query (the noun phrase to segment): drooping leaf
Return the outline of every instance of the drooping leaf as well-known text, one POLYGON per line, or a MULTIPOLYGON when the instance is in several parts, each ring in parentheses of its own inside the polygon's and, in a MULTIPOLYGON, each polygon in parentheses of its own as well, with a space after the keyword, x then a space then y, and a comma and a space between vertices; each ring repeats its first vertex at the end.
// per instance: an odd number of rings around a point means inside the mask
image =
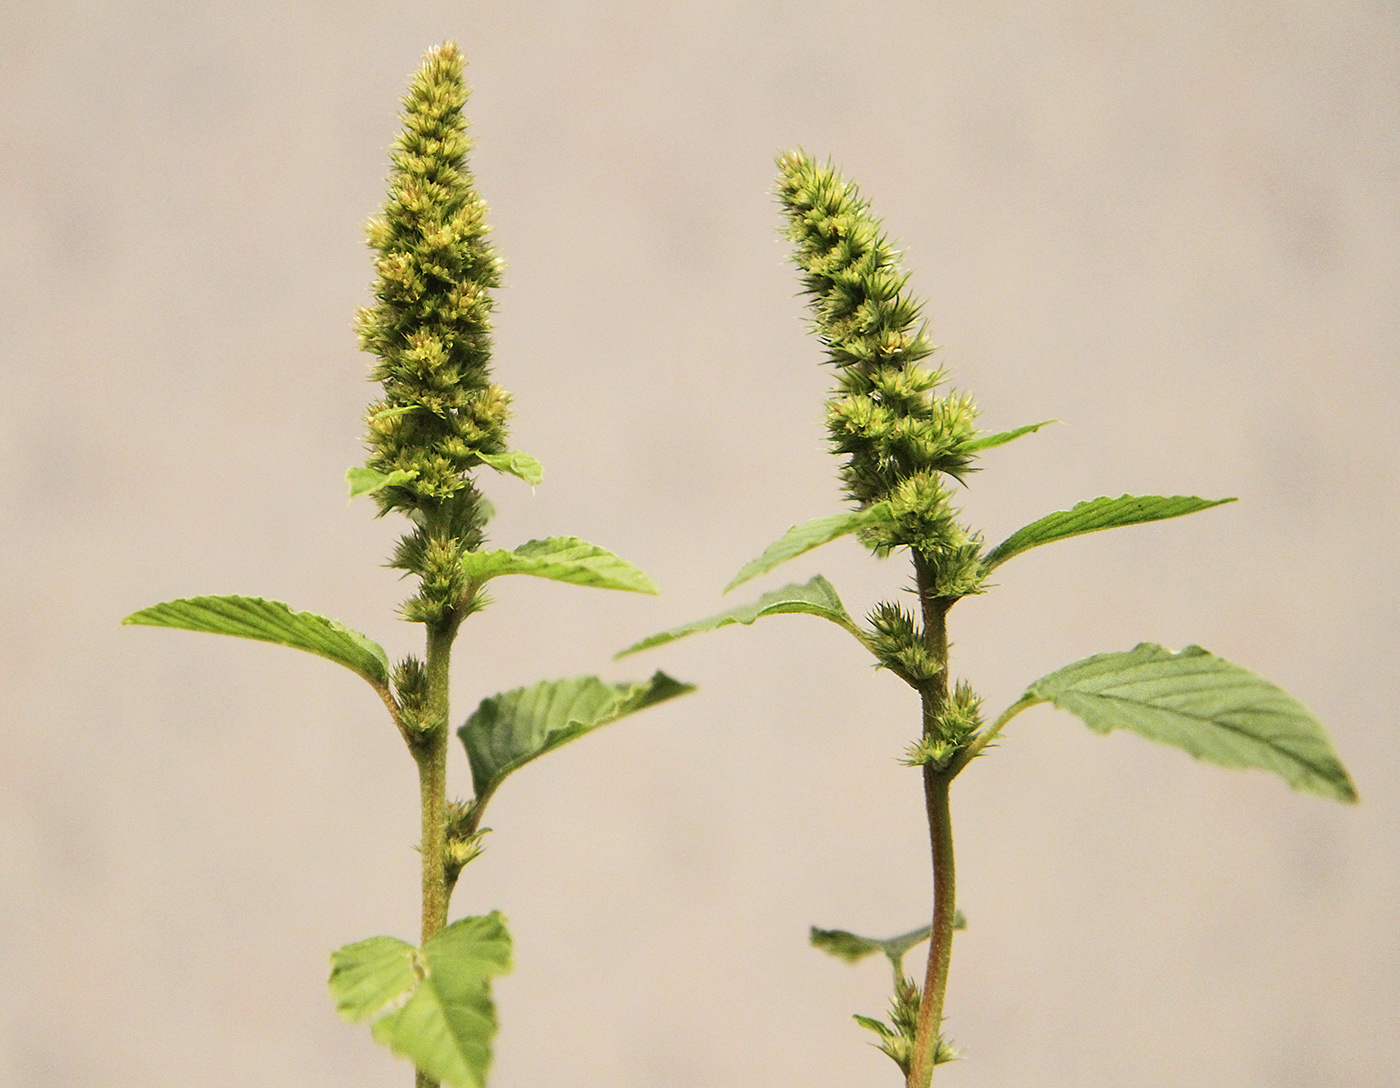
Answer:
POLYGON ((1027 434, 1032 433, 1049 424, 1059 422, 1058 420, 1046 420, 1034 424, 1026 425, 1004 432, 980 435, 962 444, 959 448, 961 453, 972 453, 1001 446, 1027 434))
POLYGON ((789 585, 763 595, 755 602, 650 636, 614 655, 617 658, 659 645, 665 644, 686 636, 737 623, 748 625, 765 616, 792 613, 804 613, 823 617, 846 629, 864 642, 860 629, 847 613, 833 587, 824 577, 818 575, 806 583, 789 585))
POLYGON ((489 986, 490 979, 511 969, 511 942, 502 915, 494 911, 489 915, 463 919, 442 929, 419 949, 395 938, 377 937, 344 947, 332 954, 329 985, 341 1017, 353 1022, 370 1020, 374 1039, 410 1061, 423 1072, 456 1088, 484 1088, 497 1023, 489 986))
POLYGON ((275 643, 307 651, 340 663, 380 688, 388 683, 389 667, 385 651, 375 641, 329 618, 308 612, 296 612, 282 602, 242 596, 202 596, 165 602, 131 614, 123 620, 124 624, 156 626, 227 635, 275 643))
MULTIPOLYGON (((844 930, 826 930, 813 926, 810 930, 810 942, 813 946, 847 962, 854 963, 876 952, 883 952, 898 969, 902 963, 903 958, 912 948, 929 939, 931 932, 931 926, 925 926, 891 938, 884 939, 866 938, 844 930)), ((966 929, 966 920, 961 910, 956 910, 953 927, 955 931, 966 929)))
POLYGON ((876 940, 859 936, 845 930, 826 930, 813 926, 810 930, 810 942, 813 946, 849 963, 855 963, 869 955, 883 951, 881 944, 876 940))
POLYGON ((510 451, 502 454, 477 453, 480 460, 495 470, 518 477, 534 487, 541 483, 543 474, 541 463, 531 455, 518 451, 510 451))
POLYGON ((416 471, 398 469, 386 474, 364 466, 356 466, 347 470, 345 476, 349 489, 350 499, 374 493, 388 486, 398 485, 412 481, 417 475, 416 471))
POLYGON ((490 796, 508 774, 537 757, 595 729, 650 706, 694 690, 694 685, 682 683, 658 671, 647 682, 608 684, 592 676, 540 683, 531 687, 516 689, 485 699, 458 732, 471 765, 474 788, 479 802, 490 796))
POLYGON ((657 587, 643 571, 605 549, 575 537, 553 537, 526 543, 512 551, 470 552, 462 559, 468 577, 479 583, 503 574, 522 574, 591 587, 657 594, 657 587))
POLYGON ((1209 500, 1193 496, 1139 496, 1123 495, 1117 498, 1101 497, 1078 503, 1069 510, 1052 513, 1018 530, 987 554, 983 560, 983 571, 990 571, 1015 555, 1044 544, 1091 532, 1173 518, 1236 501, 1232 498, 1209 500))
POLYGON ((1357 801, 1356 790, 1319 721, 1298 701, 1265 679, 1193 645, 1175 654, 1154 643, 1142 643, 1131 651, 1091 656, 1042 678, 1028 688, 1025 700, 1049 702, 1078 716, 1098 733, 1121 727, 1180 748, 1199 759, 1231 767, 1255 767, 1274 772, 1295 788, 1346 802, 1357 801))
POLYGON ((863 510, 818 518, 799 525, 791 526, 781 538, 769 546, 760 556, 746 564, 724 589, 726 593, 746 581, 772 570, 783 562, 879 521, 891 519, 888 504, 878 503, 863 510))

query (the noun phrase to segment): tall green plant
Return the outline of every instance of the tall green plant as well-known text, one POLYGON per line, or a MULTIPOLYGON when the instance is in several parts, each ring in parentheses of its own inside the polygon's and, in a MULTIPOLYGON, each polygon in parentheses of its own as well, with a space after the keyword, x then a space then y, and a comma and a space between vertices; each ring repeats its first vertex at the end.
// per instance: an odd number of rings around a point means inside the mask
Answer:
POLYGON ((1032 548, 1088 532, 1177 517, 1233 501, 1182 496, 1104 496, 1040 518, 990 549, 953 507, 951 485, 964 481, 982 451, 1011 442, 1046 425, 1038 422, 1001 433, 977 432, 975 403, 966 393, 941 392, 948 375, 928 362, 934 350, 894 248, 854 184, 797 151, 779 157, 778 191, 817 334, 836 373, 837 387, 826 408, 830 446, 842 459, 840 478, 852 509, 795 526, 739 572, 726 591, 822 544, 853 533, 878 557, 905 551, 912 563, 914 608, 882 602, 861 625, 848 614, 832 585, 820 576, 764 594, 757 601, 647 638, 618 656, 719 627, 783 613, 806 613, 830 620, 855 637, 878 663, 920 694, 922 716, 903 762, 920 771, 929 825, 933 868, 932 925, 896 938, 877 940, 838 930, 812 930, 812 943, 849 961, 883 950, 895 970, 890 1022, 857 1016, 903 1073, 908 1088, 929 1088, 935 1067, 957 1056, 940 1034, 954 932, 961 920, 956 908, 950 788, 955 778, 1025 709, 1046 702, 1076 714, 1097 733, 1126 728, 1224 766, 1264 768, 1297 788, 1349 803, 1357 793, 1318 721, 1296 700, 1260 677, 1192 645, 1176 654, 1151 643, 1078 661, 1032 683, 1020 699, 988 725, 972 686, 951 680, 947 616, 958 601, 985 591, 988 577, 999 565, 1032 548), (930 945, 922 986, 903 973, 903 955, 926 938, 930 945))
POLYGON ((450 652, 462 621, 486 605, 486 584, 513 573, 608 589, 656 593, 647 575, 615 554, 575 537, 550 537, 507 550, 484 551, 484 530, 492 512, 475 475, 484 467, 539 484, 542 472, 536 459, 509 448, 506 435, 510 395, 489 380, 491 292, 499 283, 500 263, 488 241, 484 207, 468 170, 461 54, 451 42, 428 52, 404 99, 404 129, 393 149, 388 200, 367 228, 378 274, 374 305, 358 314, 360 345, 379 359, 371 374, 384 392, 368 409, 368 463, 346 473, 352 496, 371 495, 383 515, 397 511, 411 522, 389 563, 416 579, 417 590, 402 606, 402 617, 425 628, 425 650, 392 666, 377 642, 330 619, 260 598, 221 596, 174 600, 134 613, 123 622, 232 635, 291 646, 334 660, 362 677, 380 698, 418 768, 421 804, 421 936, 418 944, 380 935, 335 951, 329 986, 342 1017, 369 1022, 374 1039, 415 1063, 417 1088, 444 1082, 462 1088, 483 1086, 497 1023, 488 983, 511 965, 511 939, 499 912, 448 923, 450 897, 466 865, 480 853, 484 809, 509 774, 547 751, 629 714, 693 689, 659 672, 641 683, 606 683, 593 676, 546 682, 487 698, 459 729, 476 793, 468 802, 447 799, 450 652))

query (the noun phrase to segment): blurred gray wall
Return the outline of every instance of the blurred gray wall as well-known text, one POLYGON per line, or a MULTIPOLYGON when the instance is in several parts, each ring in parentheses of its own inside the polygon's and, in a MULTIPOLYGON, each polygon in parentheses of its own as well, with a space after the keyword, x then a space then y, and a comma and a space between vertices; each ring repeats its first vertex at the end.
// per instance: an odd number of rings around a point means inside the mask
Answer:
MULTIPOLYGON (((0 1083, 13 1088, 407 1084, 410 1070, 335 1017, 323 986, 329 949, 372 934, 416 932, 416 793, 412 763, 363 684, 325 661, 257 644, 117 625, 134 608, 200 591, 257 593, 335 616, 407 653, 417 633, 392 615, 404 590, 381 564, 398 527, 345 500, 342 470, 359 461, 366 367, 349 327, 371 281, 361 224, 378 206, 402 88, 426 46, 455 37, 470 57, 476 169, 506 262, 495 373, 516 396, 515 441, 546 464, 543 487, 490 479, 500 544, 565 532, 611 546, 655 575, 659 600, 508 580, 458 644, 456 716, 497 689, 586 671, 621 679, 663 667, 703 688, 523 770, 493 804, 488 852, 462 882, 454 912, 506 911, 518 944, 518 969, 496 988, 503 1022, 493 1083, 651 1088, 895 1084, 898 1075, 848 1017, 884 1009, 886 971, 829 960, 804 945, 809 923, 895 933, 927 917, 930 878, 917 777, 896 762, 914 726, 912 698, 832 626, 783 616, 613 665, 609 653, 646 633, 715 610, 728 576, 791 523, 841 508, 820 419, 829 379, 805 324, 770 193, 773 153, 796 144, 841 163, 899 238, 956 382, 978 394, 988 430, 1054 417, 1064 423, 987 455, 964 505, 990 539, 1082 498, 1127 491, 1241 496, 1221 511, 1043 549, 1002 569, 1001 588, 954 613, 955 664, 1000 710, 1034 677, 1092 651, 1195 642, 1283 683, 1327 721, 1365 801, 1349 810, 1122 735, 1101 738, 1046 708, 1029 713, 956 790, 961 904, 971 920, 954 957, 947 1030, 968 1056, 939 1080, 968 1088, 1388 1088, 1400 1082, 1400 836, 1397 629, 1400 12, 1392 2, 972 3, 15 3, 0 12, 0 501, 3 730, 0 746, 0 1083)), ((876 563, 848 540, 790 564, 791 579, 824 571, 860 611, 906 584, 903 562, 876 563)))

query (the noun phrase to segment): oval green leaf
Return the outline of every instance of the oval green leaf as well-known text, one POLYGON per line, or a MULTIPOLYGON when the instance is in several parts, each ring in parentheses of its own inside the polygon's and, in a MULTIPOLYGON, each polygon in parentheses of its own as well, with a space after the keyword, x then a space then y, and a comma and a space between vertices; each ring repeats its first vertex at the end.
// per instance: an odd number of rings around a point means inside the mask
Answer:
POLYGON ((477 453, 478 458, 486 465, 502 473, 513 475, 525 481, 533 487, 541 484, 543 473, 541 463, 534 457, 519 451, 511 451, 501 454, 493 454, 477 453))
POLYGON ((364 466, 356 466, 347 470, 345 476, 349 489, 349 495, 351 499, 374 493, 386 487, 410 482, 418 476, 417 470, 406 470, 398 469, 386 474, 364 466))
POLYGON ((1139 496, 1123 495, 1117 498, 1101 497, 1078 503, 1069 510, 1052 513, 1018 530, 987 554, 982 561, 983 570, 988 572, 1007 560, 1034 547, 1075 536, 1112 528, 1145 523, 1177 517, 1236 501, 1232 498, 1208 500, 1193 496, 1139 496))
POLYGON ((509 773, 541 755, 591 731, 633 713, 694 690, 694 685, 682 683, 659 671, 644 683, 605 683, 593 675, 541 683, 486 698, 458 732, 471 766, 475 794, 479 803, 488 798, 509 773))
POLYGON ((397 938, 378 936, 339 949, 331 955, 332 971, 329 984, 340 1016, 348 1021, 357 1022, 374 1017, 405 1002, 422 979, 421 955, 415 947, 397 938))
POLYGON ((420 949, 391 937, 377 937, 344 947, 332 954, 329 985, 341 1017, 351 1021, 370 1020, 374 1039, 412 1062, 419 1070, 456 1088, 484 1088, 497 1024, 489 987, 490 979, 511 969, 511 942, 502 915, 494 911, 490 915, 463 919, 442 929, 420 949))
POLYGON ((887 503, 878 503, 864 510, 822 517, 789 528, 782 538, 771 544, 760 556, 746 564, 724 589, 725 593, 753 578, 772 570, 782 563, 824 544, 850 534, 870 524, 892 518, 887 503))
POLYGON ((294 611, 284 603, 260 598, 237 596, 203 596, 169 601, 131 614, 123 620, 123 624, 155 626, 227 635, 279 644, 313 653, 344 665, 381 689, 388 683, 389 667, 386 652, 375 641, 329 618, 312 613, 294 611))
POLYGON ((575 537, 553 537, 529 542, 512 551, 471 552, 464 557, 463 563, 467 577, 479 584, 497 576, 509 574, 529 575, 583 586, 655 594, 658 588, 643 571, 605 549, 575 537))
POLYGON ((864 643, 864 636, 846 611, 834 589, 824 577, 818 575, 806 583, 789 585, 763 595, 755 602, 650 636, 614 655, 618 658, 691 635, 738 623, 749 625, 766 616, 790 613, 803 613, 819 616, 839 625, 864 643))
POLYGON ((1297 789, 1345 802, 1355 802, 1358 794, 1320 722, 1297 700, 1265 679, 1193 645, 1175 654, 1154 643, 1142 643, 1131 651, 1095 655, 1043 677, 1028 688, 1025 701, 1047 701, 1080 717, 1092 729, 1102 734, 1119 727, 1180 748, 1199 759, 1230 767, 1255 767, 1275 773, 1297 789))

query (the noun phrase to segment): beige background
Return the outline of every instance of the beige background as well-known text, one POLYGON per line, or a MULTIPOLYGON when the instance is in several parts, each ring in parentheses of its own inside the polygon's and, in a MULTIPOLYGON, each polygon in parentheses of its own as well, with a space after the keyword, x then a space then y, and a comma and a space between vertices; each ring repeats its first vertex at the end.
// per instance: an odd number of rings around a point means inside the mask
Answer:
MULTIPOLYGON (((134 608, 195 592, 254 592, 335 616, 406 653, 416 633, 392 617, 403 590, 380 564, 398 528, 345 501, 341 472, 359 459, 365 366, 349 328, 371 278, 360 227, 379 202, 399 95, 425 46, 455 36, 471 59, 477 171, 509 270, 500 299, 497 376, 516 396, 515 439, 547 466, 541 488, 493 478, 498 543, 569 532, 617 549, 656 576, 659 600, 513 580, 458 643, 456 716, 485 694, 537 679, 597 670, 618 679, 664 667, 704 689, 523 770, 493 805, 490 847, 457 894, 457 914, 499 907, 511 917, 520 965, 497 989, 503 1019, 494 1084, 661 1088, 895 1084, 896 1074, 848 1017, 882 1010, 888 981, 878 964, 847 967, 804 946, 809 923, 897 933, 926 917, 930 882, 917 780, 895 761, 912 731, 912 699, 834 627, 785 616, 613 665, 609 652, 650 631, 715 610, 729 575, 791 523, 840 508, 820 421, 828 378, 804 323, 769 192, 774 152, 799 143, 856 176, 902 244, 956 380, 978 394, 989 430, 1054 416, 1065 423, 986 457, 965 508, 991 539, 1081 498, 1129 491, 1241 496, 1223 511, 1045 549, 1004 568, 1003 587, 954 613, 957 666, 999 710, 1040 674, 1092 651, 1194 641, 1284 683, 1328 723, 1366 801, 1353 811, 1037 710, 958 789, 960 900, 971 920, 954 963, 948 1030, 969 1056, 939 1079, 966 1088, 1388 1088, 1400 1082, 1400 838, 1397 631, 1400 15, 1389 0, 1318 3, 243 3, 8 3, 0 17, 0 361, 6 370, 0 429, 4 723, 0 786, 0 1084, 14 1088, 407 1084, 408 1070, 335 1017, 323 988, 329 949, 374 933, 415 933, 414 769, 369 691, 330 663, 260 645, 117 625, 134 608)), ((902 562, 876 563, 848 540, 789 566, 794 580, 823 570, 861 611, 906 582, 902 562)))

